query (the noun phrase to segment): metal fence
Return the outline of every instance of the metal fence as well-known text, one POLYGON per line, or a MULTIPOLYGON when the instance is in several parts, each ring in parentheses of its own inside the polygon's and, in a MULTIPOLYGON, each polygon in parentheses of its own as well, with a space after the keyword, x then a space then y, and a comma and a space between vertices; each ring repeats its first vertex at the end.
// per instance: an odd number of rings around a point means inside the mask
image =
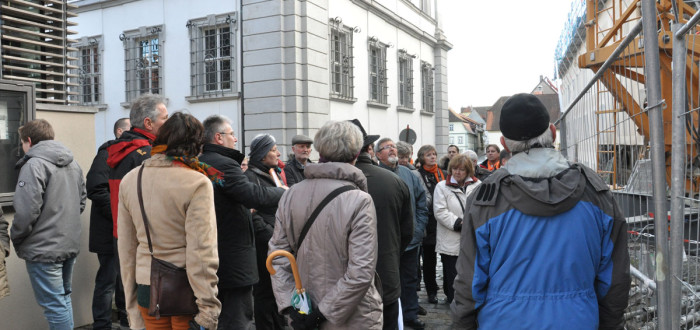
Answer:
MULTIPOLYGON (((698 153, 700 142, 699 114, 700 102, 700 15, 676 18, 671 31, 664 28, 654 0, 641 0, 641 20, 631 21, 619 44, 602 65, 594 67, 589 74, 562 76, 562 98, 569 101, 565 111, 557 123, 562 133, 561 150, 570 160, 580 162, 596 170, 609 185, 627 221, 632 280, 629 305, 625 314, 627 329, 700 329, 700 157, 698 153), (591 77, 584 84, 579 80, 581 76, 591 77)), ((576 56, 572 56, 564 66, 578 70, 576 56)))

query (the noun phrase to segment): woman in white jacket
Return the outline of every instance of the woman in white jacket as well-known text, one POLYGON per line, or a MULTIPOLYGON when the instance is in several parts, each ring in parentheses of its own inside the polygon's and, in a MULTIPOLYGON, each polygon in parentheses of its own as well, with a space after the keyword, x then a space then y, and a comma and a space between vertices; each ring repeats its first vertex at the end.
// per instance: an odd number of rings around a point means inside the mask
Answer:
POLYGON ((440 253, 443 266, 444 290, 447 297, 447 304, 451 303, 454 297, 453 282, 456 275, 456 261, 459 253, 460 239, 463 217, 468 207, 466 203, 467 198, 481 183, 474 175, 474 168, 472 162, 464 155, 457 155, 449 162, 447 179, 438 183, 433 196, 433 208, 435 217, 437 221, 436 244, 436 252, 440 253))

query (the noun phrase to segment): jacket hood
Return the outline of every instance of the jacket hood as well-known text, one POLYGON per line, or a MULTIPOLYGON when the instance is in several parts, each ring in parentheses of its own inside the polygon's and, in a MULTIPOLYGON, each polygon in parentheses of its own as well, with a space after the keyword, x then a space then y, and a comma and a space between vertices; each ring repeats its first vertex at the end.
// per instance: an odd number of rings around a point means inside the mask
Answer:
POLYGON ((133 151, 144 146, 150 146, 151 142, 146 136, 132 130, 124 132, 121 137, 107 147, 108 154, 107 165, 114 169, 123 159, 133 151))
POLYGON ((586 187, 586 176, 579 167, 571 167, 554 176, 547 178, 529 178, 517 175, 512 175, 505 169, 499 170, 486 179, 485 184, 477 195, 477 199, 484 198, 489 192, 502 195, 511 206, 526 214, 537 216, 550 216, 568 211, 578 203, 581 199, 586 187), (494 185, 492 179, 500 181, 494 185))
POLYGON ((206 152, 208 151, 217 153, 224 156, 232 159, 241 164, 245 157, 245 155, 238 150, 210 143, 203 144, 203 151, 206 152))
POLYGON ((329 162, 327 163, 318 163, 306 165, 304 172, 306 179, 332 179, 350 181, 357 185, 362 191, 367 192, 367 181, 365 176, 362 171, 353 165, 347 163, 329 162))
POLYGON ((38 143, 30 148, 25 156, 17 162, 16 168, 19 168, 31 158, 41 158, 59 167, 63 167, 69 164, 73 161, 73 155, 71 151, 58 141, 50 140, 46 140, 38 143))

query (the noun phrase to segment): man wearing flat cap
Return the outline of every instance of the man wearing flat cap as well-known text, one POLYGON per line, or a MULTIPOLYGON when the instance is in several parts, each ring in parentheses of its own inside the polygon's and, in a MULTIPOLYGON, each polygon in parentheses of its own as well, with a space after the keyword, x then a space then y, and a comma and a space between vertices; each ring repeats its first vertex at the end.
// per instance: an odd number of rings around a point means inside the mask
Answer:
POLYGON ((309 159, 311 151, 312 139, 304 135, 295 135, 292 139, 292 149, 294 156, 288 160, 284 169, 287 181, 287 185, 290 187, 295 184, 304 180, 305 179, 304 172, 304 168, 308 163, 312 163, 309 159))
POLYGON ((361 170, 367 179, 368 192, 372 198, 375 206, 377 218, 378 256, 376 270, 381 280, 382 288, 383 314, 384 318, 383 329, 398 330, 399 304, 398 300, 401 295, 400 268, 401 253, 407 248, 413 237, 413 213, 411 195, 408 186, 399 176, 390 171, 373 164, 368 150, 379 137, 378 135, 368 135, 358 120, 354 118, 351 122, 359 128, 364 138, 363 146, 357 159, 355 166, 361 170))
POLYGON ((501 110, 500 125, 503 136, 500 143, 513 154, 508 163, 486 178, 478 191, 469 197, 461 234, 460 253, 457 263, 458 274, 454 282, 455 298, 451 305, 454 328, 461 329, 527 329, 564 329, 572 325, 584 329, 623 329, 630 282, 629 270, 630 264, 627 246, 627 225, 608 187, 594 171, 581 164, 568 162, 553 146, 556 135, 556 127, 549 123, 548 111, 535 95, 517 93, 505 102, 501 110))

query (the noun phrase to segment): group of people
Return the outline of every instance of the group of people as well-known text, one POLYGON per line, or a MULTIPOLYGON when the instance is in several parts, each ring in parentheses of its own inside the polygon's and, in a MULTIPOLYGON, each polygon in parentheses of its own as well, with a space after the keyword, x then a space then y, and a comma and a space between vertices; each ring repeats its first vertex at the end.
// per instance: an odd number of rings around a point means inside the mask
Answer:
MULTIPOLYGON (((602 179, 585 166, 567 161, 553 146, 556 131, 543 104, 530 94, 516 94, 503 105, 501 119, 503 154, 497 145, 486 146, 486 160, 480 165, 475 151, 460 152, 456 146, 448 146, 448 156, 439 162, 435 146, 420 146, 414 162, 411 144, 367 133, 359 120, 326 122, 312 138, 299 134, 291 140, 293 155, 283 164, 274 136, 262 134, 251 140, 248 158, 236 148, 237 139, 229 119, 215 114, 202 122, 183 111, 169 115, 162 96, 146 94, 133 101, 129 118, 119 119, 114 128, 116 139, 101 145, 84 182, 81 170, 66 147, 54 140, 50 124, 44 120, 29 121, 19 131, 25 155, 19 162, 20 173, 14 200, 15 216, 9 233, 18 256, 25 260, 37 302, 42 306, 51 329, 72 329, 71 274, 79 248, 80 218, 87 197, 92 200, 89 248, 99 259, 93 302, 94 329, 111 329, 111 306, 113 295, 123 324, 133 329, 282 329, 290 319, 293 329, 397 329, 401 326, 424 329, 417 292, 422 275, 429 303, 437 303, 436 263, 438 253, 443 266, 443 288, 457 329, 556 328, 575 325, 585 328, 622 329, 629 285, 629 261, 625 221, 602 179), (199 310, 196 314, 174 315, 154 314, 151 268, 153 257, 185 270, 199 310), (295 288, 300 279, 311 306, 304 314, 297 311, 295 288), (286 258, 272 259, 273 275, 265 268, 268 254, 279 249, 294 254, 296 263, 286 258), (317 163, 310 161, 312 144, 320 156, 317 163)), ((10 245, 1 233, 8 231, 0 210, 0 242, 7 257, 10 245)), ((0 267, 0 297, 7 293, 4 269, 0 267)))

